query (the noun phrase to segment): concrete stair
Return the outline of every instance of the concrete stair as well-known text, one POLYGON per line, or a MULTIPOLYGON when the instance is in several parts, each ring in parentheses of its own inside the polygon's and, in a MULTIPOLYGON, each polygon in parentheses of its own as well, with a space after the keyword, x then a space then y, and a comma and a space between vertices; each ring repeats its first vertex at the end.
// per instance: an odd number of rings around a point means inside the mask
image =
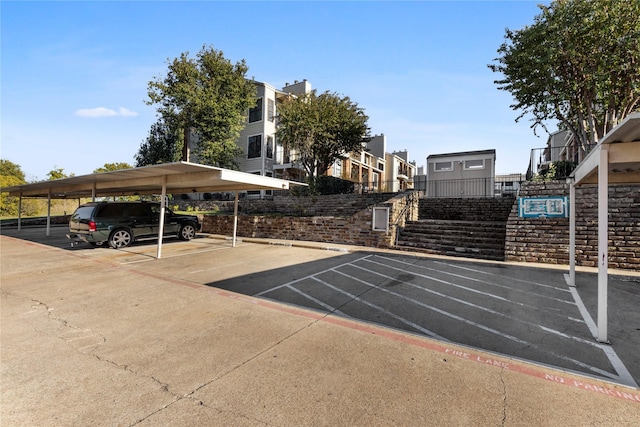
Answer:
POLYGON ((506 221, 471 221, 427 219, 423 220, 407 222, 405 226, 400 232, 396 244, 397 249, 416 251, 427 253, 491 260, 505 260, 504 254, 506 233, 506 221))

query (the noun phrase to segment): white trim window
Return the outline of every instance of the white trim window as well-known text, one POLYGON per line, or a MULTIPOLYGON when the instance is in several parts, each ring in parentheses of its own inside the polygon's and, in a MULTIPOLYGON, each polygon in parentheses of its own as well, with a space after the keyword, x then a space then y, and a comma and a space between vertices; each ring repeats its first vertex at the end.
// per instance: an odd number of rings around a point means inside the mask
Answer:
POLYGON ((261 133, 256 135, 248 136, 248 143, 247 158, 260 158, 262 155, 262 137, 261 133))
POLYGON ((437 172, 444 172, 453 171, 453 163, 452 161, 448 161, 446 162, 435 162, 434 165, 434 171, 437 172))
POLYGON ((464 165, 464 169, 467 170, 477 170, 484 169, 485 167, 485 160, 483 159, 475 159, 471 160, 465 160, 464 165))
POLYGON ((250 108, 249 111, 249 115, 248 119, 249 123, 257 122, 262 120, 263 109, 262 104, 263 106, 263 98, 257 98, 255 107, 250 108))

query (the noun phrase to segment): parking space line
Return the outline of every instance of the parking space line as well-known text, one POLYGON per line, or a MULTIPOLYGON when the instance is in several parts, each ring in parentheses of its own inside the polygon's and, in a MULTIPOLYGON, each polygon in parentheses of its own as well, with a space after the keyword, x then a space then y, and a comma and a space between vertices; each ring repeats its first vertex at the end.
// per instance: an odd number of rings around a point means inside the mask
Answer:
MULTIPOLYGON (((638 388, 638 384, 637 383, 619 357, 613 348, 609 345, 601 343, 597 343, 598 345, 603 351, 618 374, 622 382, 626 385, 638 388)), ((585 306, 575 287, 570 286, 569 289, 579 309, 595 340, 597 337, 597 327, 585 306)), ((569 279, 565 276, 567 280, 569 279)))
POLYGON ((288 285, 287 288, 309 300, 310 300, 324 308, 333 314, 337 314, 345 317, 352 318, 352 317, 339 310, 335 307, 329 305, 296 288, 292 285, 288 285))
MULTIPOLYGON (((590 365, 576 359, 551 351, 547 351, 538 347, 534 344, 502 332, 495 329, 432 306, 370 283, 342 272, 336 270, 335 272, 354 280, 377 289, 383 292, 388 293, 443 315, 478 328, 485 331, 502 337, 526 346, 531 348, 535 348, 542 352, 562 360, 567 361, 575 365, 591 371, 605 377, 613 379, 620 380, 619 376, 590 365)), ((340 291, 338 288, 333 287, 331 288, 340 291)), ((446 341, 451 342, 446 338, 442 338, 446 341)))
MULTIPOLYGON (((368 306, 426 335, 446 342, 450 340, 402 316, 366 300, 363 296, 366 291, 357 296, 321 278, 326 273, 338 274, 358 283, 364 284, 370 289, 375 289, 455 320, 504 338, 571 364, 601 377, 632 385, 633 379, 621 363, 609 357, 615 373, 604 370, 568 356, 544 349, 528 341, 456 314, 425 303, 369 282, 344 271, 347 267, 362 270, 386 279, 398 281, 398 278, 366 268, 362 263, 372 263, 393 271, 407 272, 407 270, 377 261, 373 258, 379 258, 434 271, 434 269, 373 254, 370 254, 270 288, 254 294, 254 297, 268 297, 267 294, 285 288, 294 292, 322 307, 330 313, 346 317, 352 317, 342 312, 339 307, 334 307, 297 288, 296 284, 308 279, 312 280, 334 291, 348 296, 351 300, 368 306)), ((432 290, 423 287, 416 284, 400 280, 399 282, 464 305, 484 311, 499 317, 536 327, 545 332, 557 336, 562 339, 569 339, 607 352, 601 345, 579 337, 569 335, 544 326, 516 318, 486 307, 432 290)), ((410 272, 416 276, 484 295, 509 304, 514 304, 536 310, 540 308, 513 301, 503 297, 416 272, 410 272)), ((489 283, 475 278, 444 271, 443 273, 466 280, 470 279, 482 283, 489 283)), ((572 305, 578 305, 573 301, 557 300, 572 305)), ((568 320, 584 322, 574 318, 568 320)))
MULTIPOLYGON (((476 274, 480 274, 498 277, 503 278, 504 276, 492 273, 477 269, 439 261, 434 261, 435 264, 443 265, 454 268, 470 271, 476 274)), ((537 286, 541 287, 548 288, 561 292, 569 292, 567 289, 558 287, 551 285, 526 280, 522 279, 512 278, 508 278, 513 281, 520 282, 537 286)))
MULTIPOLYGON (((449 272, 431 268, 411 263, 400 261, 385 257, 379 256, 381 258, 422 269, 423 269, 440 273, 471 281, 483 283, 492 286, 505 289, 514 292, 519 292, 541 298, 547 299, 566 304, 575 305, 574 301, 567 300, 543 295, 528 291, 490 282, 475 278, 476 277, 465 276, 449 272)), ((465 287, 468 290, 485 294, 486 295, 494 295, 492 294, 488 294, 465 287)), ((435 280, 439 280, 429 276, 423 276, 435 280)), ((457 286, 462 287, 462 285, 454 285, 457 286)), ((503 299, 501 296, 497 298, 503 299)), ((562 291, 566 291, 566 289, 562 291)))
POLYGON ((344 263, 337 266, 326 269, 315 273, 311 275, 296 279, 280 285, 265 290, 260 292, 253 295, 255 297, 260 297, 268 293, 288 286, 301 281, 306 280, 320 274, 331 271, 335 268, 338 268, 345 265, 348 265, 354 262, 366 259, 374 255, 367 255, 362 257, 357 260, 344 263))
MULTIPOLYGON (((507 298, 502 297, 498 295, 461 285, 431 276, 414 272, 410 273, 414 275, 425 279, 430 280, 461 289, 474 293, 475 293, 504 302, 505 302, 521 306, 522 307, 539 310, 539 307, 535 307, 521 302, 513 301, 507 298)), ((365 261, 380 265, 385 267, 391 269, 399 271, 406 272, 407 270, 376 262, 369 259, 365 261)), ((412 265, 414 264, 407 263, 405 264, 412 265)))
MULTIPOLYGON (((429 336, 447 342, 451 341, 423 327, 377 305, 363 299, 358 296, 341 289, 326 282, 314 276, 312 279, 336 291, 348 296, 354 300, 373 308, 403 323, 404 323, 429 336)), ((340 272, 336 271, 335 272, 340 274, 340 272)))
MULTIPOLYGON (((534 327, 540 328, 546 332, 551 333, 564 338, 569 338, 589 345, 598 346, 597 343, 577 337, 568 335, 559 331, 531 322, 511 316, 493 309, 486 307, 464 300, 430 289, 409 282, 401 281, 401 283, 414 288, 440 297, 452 301, 495 315, 514 322, 519 322, 534 327)), ((390 280, 397 280, 397 278, 380 273, 367 270, 362 267, 353 265, 353 267, 360 268, 366 271, 368 271, 390 280)), ((415 300, 408 299, 413 302, 415 300)))

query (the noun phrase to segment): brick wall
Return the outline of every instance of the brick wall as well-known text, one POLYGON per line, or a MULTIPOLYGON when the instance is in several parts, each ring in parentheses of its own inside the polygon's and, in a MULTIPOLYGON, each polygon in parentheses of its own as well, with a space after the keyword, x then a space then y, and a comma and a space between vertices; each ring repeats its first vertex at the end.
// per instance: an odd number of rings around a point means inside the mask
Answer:
MULTIPOLYGON (((518 218, 517 206, 514 206, 508 220, 505 253, 506 261, 536 262, 558 264, 569 264, 569 218, 546 219, 518 218)), ((621 185, 609 187, 609 267, 640 271, 640 185, 621 185)), ((597 186, 576 186, 576 264, 583 266, 597 266, 598 244, 597 186)), ((520 190, 520 197, 569 196, 569 185, 557 182, 549 183, 526 183, 520 190)))
MULTIPOLYGON (((363 207, 354 214, 339 216, 335 214, 337 207, 332 209, 333 215, 307 217, 274 215, 249 215, 245 213, 238 216, 237 236, 243 237, 270 238, 292 240, 313 241, 373 247, 388 248, 393 246, 398 226, 404 226, 405 221, 418 219, 418 192, 407 193, 387 195, 384 201, 380 201, 380 195, 358 196, 357 201, 363 207), (374 207, 390 207, 390 227, 388 232, 372 230, 372 208, 374 207)), ((203 219, 203 231, 211 234, 232 235, 233 229, 233 215, 205 215, 203 219)), ((340 201, 343 209, 347 206, 351 209, 354 203, 354 195, 342 195, 338 196, 317 196, 314 205, 321 206, 326 202, 324 209, 340 201)), ((283 200, 279 200, 281 205, 290 204, 283 200)), ((291 200, 292 205, 299 201, 291 200)))

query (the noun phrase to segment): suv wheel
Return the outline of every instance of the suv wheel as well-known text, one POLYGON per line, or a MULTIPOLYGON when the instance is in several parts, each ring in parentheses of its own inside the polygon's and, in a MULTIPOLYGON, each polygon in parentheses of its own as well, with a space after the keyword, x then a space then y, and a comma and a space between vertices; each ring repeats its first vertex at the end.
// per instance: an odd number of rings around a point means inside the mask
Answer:
POLYGON ((117 229, 110 235, 109 240, 109 245, 113 248, 117 249, 122 248, 129 246, 132 242, 132 236, 131 232, 125 229, 117 229))
POLYGON ((193 224, 189 223, 188 223, 181 225, 178 236, 181 240, 190 240, 194 238, 196 234, 196 230, 193 224))

